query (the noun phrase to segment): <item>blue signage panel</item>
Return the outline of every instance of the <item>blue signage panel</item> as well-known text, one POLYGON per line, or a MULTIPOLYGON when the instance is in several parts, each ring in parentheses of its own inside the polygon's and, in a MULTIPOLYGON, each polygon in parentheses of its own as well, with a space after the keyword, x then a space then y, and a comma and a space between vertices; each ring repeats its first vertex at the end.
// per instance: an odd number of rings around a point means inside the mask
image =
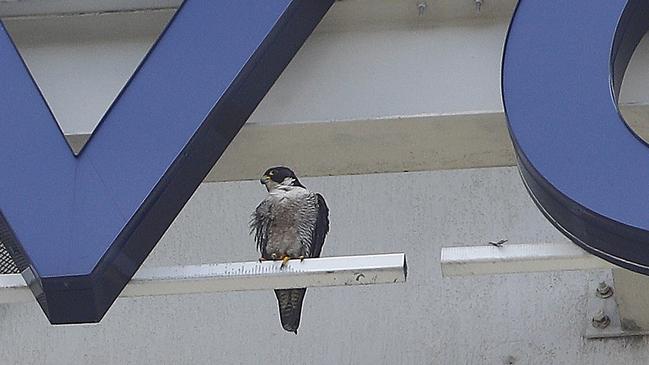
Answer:
POLYGON ((4 28, 0 32, 0 76, 4 87, 0 89, 0 238, 8 248, 51 323, 55 324, 96 322, 100 320, 269 89, 332 4, 334 0, 185 0, 162 35, 106 114, 79 156, 72 153, 37 87, 4 28))
POLYGON ((590 252, 616 264, 649 275, 649 147, 625 123, 618 110, 617 101, 624 73, 634 49, 649 27, 649 2, 645 0, 610 0, 594 2, 586 0, 520 0, 510 26, 502 66, 502 92, 510 132, 518 158, 521 175, 533 199, 549 220, 572 240, 590 252))

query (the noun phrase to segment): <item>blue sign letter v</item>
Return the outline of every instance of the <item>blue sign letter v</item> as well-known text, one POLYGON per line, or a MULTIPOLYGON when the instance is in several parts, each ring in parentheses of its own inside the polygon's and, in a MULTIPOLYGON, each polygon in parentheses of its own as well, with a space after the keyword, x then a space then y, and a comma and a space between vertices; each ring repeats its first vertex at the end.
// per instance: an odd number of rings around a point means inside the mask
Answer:
POLYGON ((72 153, 39 91, 3 27, 0 31, 0 168, 0 238, 8 248, 49 320, 54 324, 96 322, 100 320, 255 108, 331 5, 334 0, 186 0, 169 25, 109 110, 78 157, 72 153))

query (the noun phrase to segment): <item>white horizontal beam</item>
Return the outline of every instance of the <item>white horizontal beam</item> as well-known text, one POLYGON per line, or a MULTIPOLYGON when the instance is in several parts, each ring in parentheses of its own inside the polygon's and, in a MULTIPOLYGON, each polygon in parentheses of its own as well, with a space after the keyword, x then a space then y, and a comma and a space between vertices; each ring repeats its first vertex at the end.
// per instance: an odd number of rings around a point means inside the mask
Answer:
MULTIPOLYGON (((474 3, 470 2, 447 1, 430 3, 425 12, 420 16, 419 9, 408 0, 346 0, 335 5, 333 12, 340 13, 345 16, 339 16, 329 26, 347 26, 361 22, 413 21, 436 21, 477 16, 474 3)), ((141 10, 167 8, 177 8, 183 0, 37 0, 1 0, 0 5, 0 16, 24 16, 74 14, 96 12, 141 10)), ((510 15, 515 5, 515 0, 492 0, 482 6, 481 17, 504 17, 510 15)))
MULTIPOLYGON (((246 124, 207 176, 204 182, 258 180, 261 166, 272 166, 279 161, 295 170, 303 177, 348 175, 413 171, 426 171, 486 167, 515 166, 515 160, 503 113, 453 114, 451 115, 416 116, 403 116, 374 119, 351 120, 342 122, 321 122, 278 124, 246 124), (283 147, 287 144, 302 152, 297 156, 283 147)), ((74 150, 79 150, 89 138, 88 134, 66 135, 74 150)))
POLYGON ((446 277, 457 276, 490 275, 494 274, 558 271, 603 269, 616 267, 608 262, 588 253, 573 243, 547 243, 545 244, 506 244, 501 247, 489 246, 443 247, 441 253, 441 261, 442 275, 446 277))
MULTIPOLYGON (((297 171, 302 177, 347 175, 477 168, 515 166, 516 161, 503 112, 486 112, 448 115, 405 116, 338 122, 322 122, 278 124, 246 124, 206 178, 204 182, 258 180, 261 166, 272 166, 279 161, 297 171), (291 150, 284 148, 288 143, 292 146, 291 150), (299 156, 291 151, 300 150, 299 156)), ((640 136, 649 140, 649 104, 622 107, 626 120, 640 136)), ((66 135, 74 150, 79 151, 90 135, 86 134, 66 135)))
POLYGON ((48 16, 110 12, 117 12, 141 10, 176 8, 182 3, 182 0, 131 0, 127 1, 119 0, 5 0, 0 2, 0 17, 6 17, 41 16, 48 16))
MULTIPOLYGON (((320 258, 289 261, 285 268, 280 268, 281 262, 273 261, 194 265, 169 267, 146 268, 140 269, 119 296, 128 297, 253 290, 267 290, 280 288, 340 286, 401 283, 406 281, 406 258, 404 253, 388 254, 320 258)), ((0 303, 16 303, 33 301, 34 297, 20 274, 0 275, 0 303)))

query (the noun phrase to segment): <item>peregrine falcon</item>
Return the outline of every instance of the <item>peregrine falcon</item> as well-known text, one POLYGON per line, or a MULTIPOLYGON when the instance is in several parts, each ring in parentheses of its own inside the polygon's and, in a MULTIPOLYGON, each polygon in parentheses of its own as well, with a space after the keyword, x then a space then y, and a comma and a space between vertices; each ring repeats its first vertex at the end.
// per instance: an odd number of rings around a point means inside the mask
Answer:
MULTIPOLYGON (((252 215, 250 227, 261 255, 260 261, 267 260, 282 260, 281 268, 285 267, 289 259, 299 259, 319 257, 324 243, 325 237, 329 229, 328 208, 322 195, 310 191, 303 186, 292 170, 286 167, 272 167, 265 172, 260 181, 267 189, 268 195, 258 206, 252 215)), ((306 287, 297 289, 283 289, 275 290, 279 308, 281 323, 285 330, 297 334, 300 320, 302 303, 306 292, 306 287)))

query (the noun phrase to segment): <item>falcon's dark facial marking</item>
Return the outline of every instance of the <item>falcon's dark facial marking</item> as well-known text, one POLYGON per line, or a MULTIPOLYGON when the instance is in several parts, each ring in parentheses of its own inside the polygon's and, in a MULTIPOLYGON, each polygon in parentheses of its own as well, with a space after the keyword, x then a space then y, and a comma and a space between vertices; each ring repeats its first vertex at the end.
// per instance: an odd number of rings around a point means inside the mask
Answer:
POLYGON ((294 172, 290 169, 286 167, 282 166, 273 167, 268 169, 264 174, 261 180, 262 185, 266 183, 264 182, 270 180, 280 185, 286 178, 292 178, 293 180, 290 186, 297 186, 304 187, 300 182, 294 172))

